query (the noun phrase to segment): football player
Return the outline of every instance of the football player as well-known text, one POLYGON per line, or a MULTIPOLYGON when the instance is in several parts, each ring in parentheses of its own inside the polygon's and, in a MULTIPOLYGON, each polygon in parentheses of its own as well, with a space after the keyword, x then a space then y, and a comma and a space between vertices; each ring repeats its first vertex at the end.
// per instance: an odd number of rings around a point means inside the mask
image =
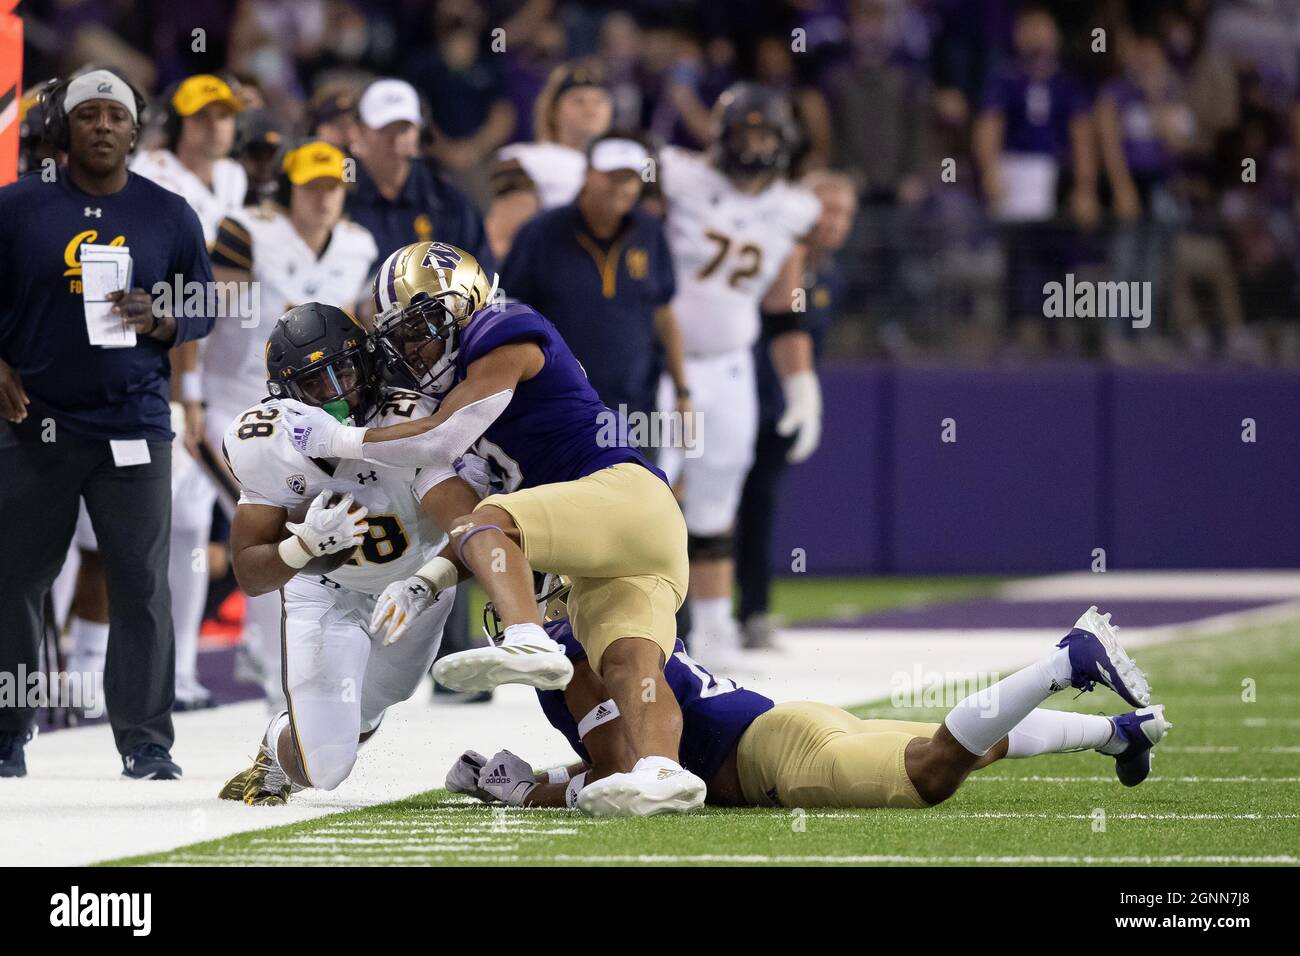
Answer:
MULTIPOLYGON (((311 456, 343 457, 446 473, 474 443, 502 488, 448 524, 455 547, 421 570, 417 579, 441 587, 456 580, 461 566, 473 572, 492 598, 505 624, 502 644, 448 655, 433 669, 436 680, 456 690, 485 690, 510 681, 558 690, 573 673, 563 647, 545 633, 533 599, 533 569, 570 576, 573 582, 568 604, 575 636, 622 711, 635 759, 629 772, 612 775, 592 786, 625 813, 692 810, 704 801, 704 782, 677 763, 681 714, 661 671, 675 649, 675 615, 686 593, 686 528, 666 478, 638 450, 608 437, 606 409, 556 329, 531 307, 517 302, 496 303, 496 287, 471 255, 449 244, 421 242, 403 248, 385 260, 376 277, 376 333, 394 371, 404 373, 420 392, 442 399, 436 414, 403 425, 375 428, 343 426, 320 409, 291 400, 280 403, 299 450, 311 456)), ((432 596, 428 589, 413 593, 411 580, 394 582, 381 598, 375 626, 388 639, 396 639, 432 596)), ((429 499, 448 496, 436 486, 429 499)))
MULTIPOLYGON (((224 435, 224 455, 242 490, 230 534, 234 570, 241 588, 253 596, 279 590, 283 600, 282 643, 285 708, 271 720, 252 766, 229 780, 219 796, 252 804, 282 804, 296 788, 335 789, 350 773, 359 745, 376 731, 388 706, 409 698, 432 665, 454 592, 437 594, 400 644, 382 645, 367 631, 377 595, 393 579, 405 580, 429 561, 447 539, 420 512, 419 501, 429 485, 453 476, 412 468, 391 468, 352 456, 306 457, 289 440, 282 414, 273 402, 254 405, 231 422, 224 435)), ((372 343, 356 322, 338 307, 311 302, 291 309, 277 322, 266 345, 267 386, 273 395, 291 396, 343 421, 381 425, 428 415, 434 403, 413 392, 382 388, 372 343)))
MULTIPOLYGON (((782 96, 755 84, 740 83, 727 90, 716 105, 718 139, 704 155, 669 146, 660 153, 660 183, 667 205, 667 235, 677 274, 677 294, 671 303, 684 339, 686 384, 703 433, 695 456, 685 456, 682 448, 667 448, 659 461, 680 490, 690 539, 692 633, 688 644, 701 659, 720 665, 734 663, 740 641, 732 613, 734 523, 743 486, 753 458, 759 411, 752 349, 764 328, 771 338, 770 352, 785 397, 785 411, 777 425, 779 435, 793 437, 788 459, 796 463, 810 457, 820 440, 821 393, 813 366, 811 337, 800 325, 802 285, 806 252, 800 240, 816 225, 821 206, 815 195, 785 179, 797 133, 789 105, 782 96)), ((671 409, 673 401, 665 394, 659 406, 671 409)))
MULTIPOLYGON (((1114 628, 1093 606, 1047 657, 958 704, 941 723, 861 719, 839 708, 814 702, 778 703, 705 670, 678 644, 664 673, 683 711, 682 764, 708 781, 708 802, 728 806, 793 807, 918 808, 932 806, 952 796, 969 773, 1001 759, 1090 750, 1113 756, 1119 782, 1134 787, 1149 775, 1153 748, 1170 728, 1161 705, 1151 706, 1146 680, 1117 642, 1114 628), (1113 718, 1038 708, 1048 696, 1071 686, 1088 691, 1100 682, 1140 709, 1113 718)), ((448 771, 447 789, 517 806, 574 807, 578 793, 629 759, 617 707, 587 663, 563 616, 545 625, 575 662, 574 678, 563 691, 538 691, 539 701, 550 723, 568 739, 582 763, 535 774, 527 762, 506 750, 487 758, 467 750, 448 771)), ((598 815, 606 810, 604 801, 584 801, 584 807, 598 815)))
MULTIPOLYGON (((267 324, 297 303, 314 302, 352 309, 367 296, 368 283, 378 252, 370 231, 344 218, 346 156, 339 149, 321 141, 309 141, 283 153, 273 202, 229 212, 219 223, 211 256, 215 278, 221 282, 242 284, 236 288, 253 290, 256 301, 241 302, 241 308, 253 307, 252 316, 231 314, 219 318, 202 349, 202 393, 207 403, 208 444, 219 449, 227 427, 240 413, 266 396, 265 346, 267 324)), ((279 639, 280 606, 276 593, 248 599, 244 639, 261 667, 264 691, 274 713, 282 709, 279 639)))

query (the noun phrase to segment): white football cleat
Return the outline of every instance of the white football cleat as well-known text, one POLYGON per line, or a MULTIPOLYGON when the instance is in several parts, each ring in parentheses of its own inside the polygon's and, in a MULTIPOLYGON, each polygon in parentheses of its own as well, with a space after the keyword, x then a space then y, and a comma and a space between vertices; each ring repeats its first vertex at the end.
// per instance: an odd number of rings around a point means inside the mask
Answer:
POLYGON ((437 682, 454 691, 469 692, 490 691, 503 684, 512 683, 524 684, 542 690, 560 690, 567 686, 573 675, 573 667, 560 644, 551 639, 540 627, 529 627, 525 633, 513 640, 509 638, 502 644, 468 650, 445 656, 434 665, 433 676, 437 682))
POLYGON ((591 783, 582 789, 577 798, 578 808, 593 816, 647 816, 665 813, 684 813, 696 809, 704 803, 707 784, 700 778, 666 757, 645 757, 638 761, 631 772, 614 774, 591 783))

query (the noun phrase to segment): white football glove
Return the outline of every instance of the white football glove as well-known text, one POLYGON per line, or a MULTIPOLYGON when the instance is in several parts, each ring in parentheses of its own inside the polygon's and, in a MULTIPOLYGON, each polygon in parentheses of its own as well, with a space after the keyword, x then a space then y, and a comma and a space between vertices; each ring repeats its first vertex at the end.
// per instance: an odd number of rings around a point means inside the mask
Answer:
POLYGON ((317 557, 333 553, 360 545, 364 535, 368 533, 367 510, 363 505, 354 511, 348 511, 354 503, 352 494, 347 494, 335 506, 327 507, 330 491, 321 492, 312 502, 302 522, 287 522, 285 528, 299 539, 307 553, 317 557))
POLYGON ((489 803, 494 798, 478 788, 478 776, 486 762, 486 757, 474 751, 467 749, 455 762, 448 772, 445 781, 446 789, 454 793, 468 794, 489 803))
POLYGON ((457 475, 467 482, 481 499, 492 493, 490 467, 486 459, 466 451, 454 464, 457 475))
POLYGON ((301 453, 309 457, 320 458, 361 458, 361 444, 360 437, 364 435, 365 429, 344 425, 322 408, 291 399, 280 399, 273 403, 281 410, 286 431, 294 447, 301 453))
POLYGON ((777 433, 784 437, 798 434, 787 455, 787 461, 796 464, 802 462, 812 455, 820 441, 822 422, 822 400, 819 382, 814 371, 802 371, 781 380, 785 402, 785 410, 776 427, 777 433))
POLYGON ((370 623, 371 636, 381 639, 384 645, 392 644, 399 640, 417 617, 437 599, 438 593, 430 583, 417 574, 403 580, 391 582, 377 599, 370 623))
POLYGON ((529 793, 538 785, 531 766, 521 758, 504 749, 488 759, 480 771, 477 783, 478 789, 486 792, 493 798, 512 806, 522 806, 529 793))

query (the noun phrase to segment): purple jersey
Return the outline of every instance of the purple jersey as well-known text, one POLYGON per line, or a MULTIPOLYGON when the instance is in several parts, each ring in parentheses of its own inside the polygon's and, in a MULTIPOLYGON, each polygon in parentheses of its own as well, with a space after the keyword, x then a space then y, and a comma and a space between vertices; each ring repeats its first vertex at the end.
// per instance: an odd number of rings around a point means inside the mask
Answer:
MULTIPOLYGON (((690 658, 679 639, 663 673, 681 709, 683 721, 680 749, 680 765, 708 782, 735 748, 754 719, 774 707, 774 702, 764 696, 739 686, 729 679, 716 677, 690 658)), ((579 738, 577 722, 569 711, 562 691, 537 691, 540 703, 550 723, 566 737, 577 754, 590 764, 590 756, 579 738)), ((586 653, 573 635, 567 618, 546 624, 546 629, 552 638, 563 645, 567 656, 574 661, 585 659, 586 653)))
POLYGON ((517 302, 508 302, 481 310, 464 330, 456 363, 457 382, 464 379, 469 365, 499 347, 515 342, 533 341, 542 349, 545 365, 536 376, 517 385, 510 403, 473 449, 492 465, 495 490, 508 491, 577 479, 622 462, 633 462, 646 467, 667 483, 667 478, 633 447, 618 443, 619 428, 610 424, 616 420, 589 383, 583 369, 554 326, 530 306, 517 302))

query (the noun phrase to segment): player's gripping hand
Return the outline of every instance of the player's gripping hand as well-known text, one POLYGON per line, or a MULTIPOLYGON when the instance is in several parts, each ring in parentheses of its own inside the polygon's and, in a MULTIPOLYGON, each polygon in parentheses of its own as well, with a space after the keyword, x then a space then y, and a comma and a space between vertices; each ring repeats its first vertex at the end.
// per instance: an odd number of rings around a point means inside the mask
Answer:
POLYGON ((418 616, 436 601, 437 593, 431 583, 417 574, 403 580, 390 583, 378 598, 370 623, 371 636, 381 639, 384 645, 392 644, 399 640, 418 616))
POLYGON ((483 498, 492 493, 492 480, 489 463, 483 458, 468 452, 455 461, 454 467, 457 475, 469 484, 479 498, 483 498))
POLYGON ((486 762, 486 757, 474 751, 467 749, 455 762, 448 772, 445 781, 445 787, 450 792, 470 795, 485 802, 490 802, 495 798, 478 788, 478 777, 486 762))
POLYGON ((360 435, 364 435, 365 430, 344 425, 322 408, 291 399, 279 399, 272 403, 281 411, 286 431, 294 447, 301 453, 309 457, 320 458, 360 458, 360 435))
POLYGON ((330 491, 321 492, 312 502, 302 522, 287 522, 285 528, 299 539, 303 549, 312 557, 330 554, 360 545, 369 528, 367 520, 368 510, 363 506, 355 505, 351 493, 347 494, 333 506, 329 505, 330 491))
POLYGON ((493 798, 512 806, 522 806, 528 795, 538 784, 531 766, 521 758, 504 749, 488 759, 479 773, 477 786, 493 798))
POLYGON ((787 455, 787 462, 798 464, 810 457, 819 445, 822 425, 822 400, 819 382, 814 371, 804 371, 792 374, 781 381, 785 402, 785 411, 775 428, 781 437, 797 436, 787 455))

